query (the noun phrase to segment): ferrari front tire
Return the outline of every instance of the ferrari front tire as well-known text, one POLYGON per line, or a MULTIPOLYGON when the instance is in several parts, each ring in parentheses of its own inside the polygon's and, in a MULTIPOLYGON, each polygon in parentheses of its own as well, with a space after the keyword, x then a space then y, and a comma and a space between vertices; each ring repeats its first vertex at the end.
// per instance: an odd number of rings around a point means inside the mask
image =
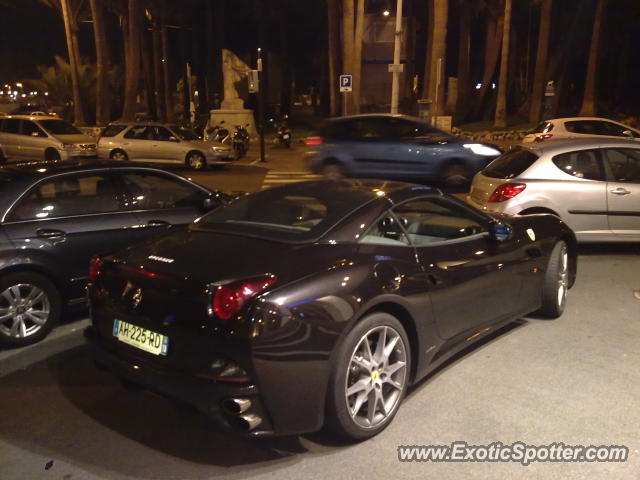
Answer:
POLYGON ((551 318, 558 318, 563 314, 566 303, 566 298, 569 286, 569 259, 567 246, 564 241, 559 241, 555 245, 551 253, 542 290, 542 305, 539 312, 546 317, 551 318))
POLYGON ((361 441, 374 436, 388 426, 394 417, 406 393, 410 372, 410 350, 408 338, 402 324, 394 317, 382 311, 367 316, 358 323, 343 341, 339 349, 332 374, 328 395, 327 426, 335 433, 344 438, 354 441, 361 441))

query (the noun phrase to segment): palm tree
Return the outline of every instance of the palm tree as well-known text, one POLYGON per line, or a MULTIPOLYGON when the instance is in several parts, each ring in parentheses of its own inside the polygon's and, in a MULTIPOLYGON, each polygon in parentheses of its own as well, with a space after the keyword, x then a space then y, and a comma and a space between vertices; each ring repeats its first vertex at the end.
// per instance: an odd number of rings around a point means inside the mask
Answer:
POLYGON ((79 85, 79 72, 81 64, 77 40, 79 18, 84 12, 85 5, 83 0, 39 0, 44 4, 50 8, 58 11, 64 21, 65 32, 69 61, 71 68, 72 91, 74 108, 74 122, 79 125, 84 125, 85 121, 83 105, 79 85))
POLYGON ((550 35, 551 23, 553 0, 542 0, 540 19, 540 25, 538 35, 538 44, 536 56, 535 71, 532 89, 530 110, 529 117, 530 122, 534 123, 541 120, 542 99, 546 81, 548 58, 548 48, 550 35))
MULTIPOLYGON (((343 0, 342 23, 342 28, 343 32, 342 39, 343 50, 342 67, 342 74, 353 74, 354 56, 354 23, 355 19, 354 4, 354 0, 343 0)), ((352 110, 353 100, 352 96, 345 93, 344 95, 348 95, 344 104, 343 115, 348 115, 352 110)))
POLYGON ((125 61, 126 69, 124 99, 122 118, 125 121, 132 121, 135 116, 137 104, 137 98, 140 85, 141 75, 141 26, 143 18, 139 0, 128 0, 128 11, 123 30, 124 30, 125 61))
POLYGON ((338 0, 328 0, 328 14, 327 18, 328 26, 328 66, 329 88, 329 112, 331 116, 337 115, 339 108, 337 100, 337 92, 336 83, 339 67, 339 27, 338 23, 339 15, 339 7, 338 0))
POLYGON ((353 91, 352 95, 353 99, 354 113, 360 113, 361 105, 361 83, 362 61, 362 48, 364 24, 364 16, 365 0, 357 0, 356 18, 354 40, 353 77, 353 91))
POLYGON ((596 80, 601 26, 604 8, 605 4, 605 0, 598 0, 593 26, 586 80, 582 106, 579 113, 580 116, 595 116, 595 97, 597 84, 596 80))
POLYGON ((502 47, 500 69, 498 88, 498 94, 494 125, 498 128, 503 128, 507 126, 507 112, 508 70, 508 64, 510 37, 511 11, 512 0, 505 0, 504 17, 504 25, 502 39, 502 47))
POLYGON ((427 79, 428 83, 428 94, 432 101, 432 115, 437 116, 444 114, 445 94, 445 87, 444 83, 446 59, 446 47, 448 12, 448 0, 433 0, 431 14, 433 21, 433 26, 430 43, 431 49, 429 56, 429 75, 427 79))
POLYGON ((97 75, 96 96, 96 125, 106 125, 110 120, 110 98, 108 85, 109 55, 104 19, 103 4, 98 0, 89 0, 92 15, 96 54, 97 75))

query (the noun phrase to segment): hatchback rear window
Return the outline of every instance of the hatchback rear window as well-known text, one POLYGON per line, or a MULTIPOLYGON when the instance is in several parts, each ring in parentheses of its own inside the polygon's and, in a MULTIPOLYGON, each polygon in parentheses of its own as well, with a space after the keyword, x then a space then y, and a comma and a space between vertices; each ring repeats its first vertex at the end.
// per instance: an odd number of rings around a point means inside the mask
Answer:
POLYGON ((530 167, 539 157, 529 150, 522 148, 514 148, 499 157, 492 162, 482 171, 483 175, 494 178, 508 179, 517 177, 530 167))
POLYGON ((121 132, 126 128, 126 125, 108 125, 104 130, 101 135, 101 137, 113 137, 117 135, 121 132))

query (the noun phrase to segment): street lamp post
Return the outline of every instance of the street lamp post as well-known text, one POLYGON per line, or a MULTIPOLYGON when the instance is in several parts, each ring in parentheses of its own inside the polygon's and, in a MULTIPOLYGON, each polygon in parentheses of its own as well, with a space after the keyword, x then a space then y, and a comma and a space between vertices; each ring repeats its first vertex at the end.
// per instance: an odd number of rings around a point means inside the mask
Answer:
POLYGON ((400 74, 403 70, 400 57, 401 53, 402 18, 402 0, 397 0, 395 33, 394 38, 394 55, 393 64, 389 66, 389 71, 391 71, 393 76, 392 79, 391 107, 391 114, 398 114, 399 92, 399 78, 400 74))

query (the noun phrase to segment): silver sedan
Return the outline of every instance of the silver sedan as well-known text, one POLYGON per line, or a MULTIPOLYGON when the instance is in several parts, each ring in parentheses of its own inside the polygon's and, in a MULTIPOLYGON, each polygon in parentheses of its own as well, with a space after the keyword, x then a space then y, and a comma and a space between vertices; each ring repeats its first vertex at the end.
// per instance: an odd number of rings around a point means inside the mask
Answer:
POLYGON ((640 241, 640 143, 630 140, 595 139, 575 140, 549 140, 542 143, 529 143, 516 147, 495 160, 474 177, 470 193, 467 198, 468 203, 482 210, 515 214, 554 213, 566 222, 575 232, 578 240, 582 242, 612 241, 617 242, 640 241))
POLYGON ((98 141, 98 156, 115 160, 141 161, 159 163, 183 164, 191 169, 200 170, 207 166, 228 164, 235 159, 232 147, 216 143, 203 141, 193 132, 185 128, 174 125, 166 125, 158 123, 114 123, 105 128, 98 141))

